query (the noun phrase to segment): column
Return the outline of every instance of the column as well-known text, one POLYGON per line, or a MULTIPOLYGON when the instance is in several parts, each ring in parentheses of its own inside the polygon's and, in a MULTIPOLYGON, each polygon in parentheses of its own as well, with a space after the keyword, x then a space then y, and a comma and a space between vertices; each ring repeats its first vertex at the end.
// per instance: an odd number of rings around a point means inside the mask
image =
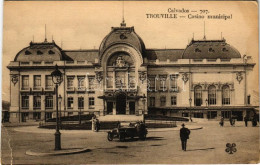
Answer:
POLYGON ((129 115, 130 114, 129 107, 129 101, 126 101, 126 115, 129 115))
POLYGON ((222 105, 222 101, 221 90, 219 89, 217 89, 216 94, 216 105, 221 106, 222 105))
POLYGON ((42 110, 41 115, 41 119, 45 119, 45 95, 41 95, 41 112, 42 110))
POLYGON ((116 102, 114 100, 113 105, 113 115, 116 115, 116 102))

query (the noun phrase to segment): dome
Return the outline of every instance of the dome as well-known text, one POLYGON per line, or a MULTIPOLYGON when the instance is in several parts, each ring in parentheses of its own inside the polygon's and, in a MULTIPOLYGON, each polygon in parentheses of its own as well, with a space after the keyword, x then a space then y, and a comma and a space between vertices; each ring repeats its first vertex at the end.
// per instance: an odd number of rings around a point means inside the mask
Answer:
POLYGON ((115 44, 126 44, 131 46, 138 50, 144 57, 145 51, 145 47, 144 43, 140 37, 135 33, 134 27, 126 27, 124 21, 122 24, 121 22, 121 27, 114 27, 110 28, 112 29, 110 33, 104 38, 100 46, 99 50, 99 54, 102 55, 106 49, 115 44))
POLYGON ((49 42, 45 41, 41 43, 35 43, 31 42, 29 46, 23 49, 19 52, 17 54, 14 60, 15 61, 26 62, 30 61, 39 62, 43 61, 48 62, 57 61, 65 59, 66 56, 62 54, 61 48, 56 45, 54 41, 53 42, 49 42))
POLYGON ((224 40, 192 40, 190 43, 186 48, 183 53, 182 58, 185 59, 215 59, 219 58, 222 59, 241 58, 239 51, 230 45, 226 43, 227 42, 223 39, 224 40))

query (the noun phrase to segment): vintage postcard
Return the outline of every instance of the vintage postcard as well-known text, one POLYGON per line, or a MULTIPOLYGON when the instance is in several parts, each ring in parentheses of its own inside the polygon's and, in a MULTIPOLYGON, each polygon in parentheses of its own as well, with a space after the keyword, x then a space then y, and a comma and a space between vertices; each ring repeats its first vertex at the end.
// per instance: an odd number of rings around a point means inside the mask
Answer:
POLYGON ((203 164, 259 164, 259 103, 258 10, 258 3, 254 1, 5 1, 3 7, 2 91, 1 161, 2 164, 203 164))

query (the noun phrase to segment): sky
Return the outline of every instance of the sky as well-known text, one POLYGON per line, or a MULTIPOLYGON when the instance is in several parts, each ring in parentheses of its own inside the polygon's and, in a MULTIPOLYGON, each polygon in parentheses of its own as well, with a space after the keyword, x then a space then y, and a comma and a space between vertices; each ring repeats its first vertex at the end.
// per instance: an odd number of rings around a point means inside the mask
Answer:
POLYGON ((50 1, 46 2, 42 1, 4 1, 3 28, 2 78, 2 99, 9 101, 9 83, 10 79, 9 75, 9 71, 6 67, 9 63, 22 48, 29 46, 30 41, 39 42, 44 41, 45 31, 45 23, 46 25, 46 34, 48 41, 54 40, 58 45, 67 50, 76 49, 98 49, 101 42, 106 35, 111 31, 111 27, 118 27, 122 21, 123 13, 127 26, 134 26, 136 32, 143 40, 147 48, 180 48, 184 49, 194 34, 194 39, 202 39, 204 35, 204 21, 205 23, 205 34, 207 39, 220 39, 222 35, 228 43, 235 47, 240 52, 242 56, 245 54, 252 57, 256 65, 253 72, 249 78, 250 79, 249 88, 254 89, 258 92, 258 14, 257 3, 253 2, 211 1, 204 2, 170 1, 151 2, 143 1, 123 1, 106 2, 96 1, 92 2, 86 1, 50 1), (230 16, 232 13, 232 19, 225 20, 221 19, 189 19, 187 14, 200 15, 200 10, 208 10, 208 13, 203 16, 223 14, 230 16), (147 18, 147 14, 177 14, 178 18, 174 19, 156 18, 147 18), (172 10, 176 9, 183 10, 189 10, 189 13, 177 13, 169 12, 169 8, 172 10), (186 18, 179 18, 180 14, 186 18))

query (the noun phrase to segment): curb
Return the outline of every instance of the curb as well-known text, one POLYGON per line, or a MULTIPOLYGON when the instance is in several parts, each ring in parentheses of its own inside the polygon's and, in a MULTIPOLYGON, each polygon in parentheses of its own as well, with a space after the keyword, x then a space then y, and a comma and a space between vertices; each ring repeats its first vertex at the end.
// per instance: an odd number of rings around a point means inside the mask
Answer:
POLYGON ((85 148, 79 148, 77 149, 67 149, 57 150, 59 151, 52 150, 48 152, 39 152, 28 150, 28 152, 27 150, 25 154, 27 155, 34 156, 48 156, 63 155, 73 154, 77 153, 88 152, 92 150, 85 148))

